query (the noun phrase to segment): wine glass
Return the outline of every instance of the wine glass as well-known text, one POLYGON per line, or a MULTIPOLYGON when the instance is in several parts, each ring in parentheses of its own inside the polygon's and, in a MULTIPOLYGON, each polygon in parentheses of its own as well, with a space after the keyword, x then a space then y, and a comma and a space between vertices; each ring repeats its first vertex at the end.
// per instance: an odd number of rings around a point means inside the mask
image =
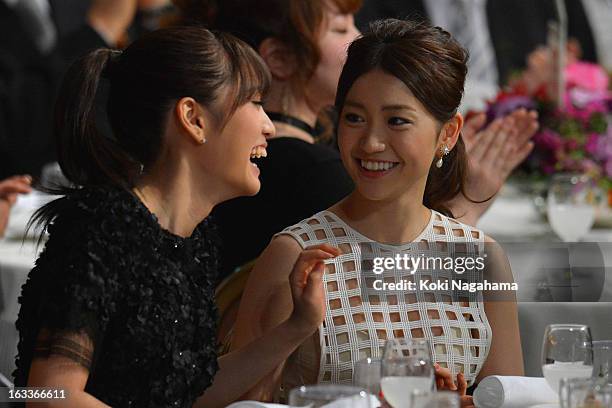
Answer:
POLYGON ((561 380, 561 391, 559 400, 562 408, 580 408, 603 407, 608 407, 612 406, 612 385, 602 383, 596 378, 565 378, 561 380))
POLYGON ((546 327, 543 340, 542 353, 542 368, 543 374, 551 388, 558 394, 559 392, 559 383, 562 378, 586 378, 591 377, 593 371, 592 354, 592 344, 589 326, 576 324, 553 324, 546 327))
POLYGON ((548 192, 547 211, 549 223, 556 234, 565 242, 575 242, 588 233, 594 223, 596 210, 600 197, 600 193, 592 179, 585 175, 575 174, 560 174, 553 176, 548 192))
POLYGON ((460 401, 459 396, 456 392, 444 391, 433 392, 429 391, 416 390, 411 393, 411 408, 460 408, 460 401))
POLYGON ((600 380, 603 383, 612 384, 612 341, 610 340, 592 341, 593 355, 593 363, 594 368, 593 373, 593 377, 600 380))
POLYGON ((434 386, 434 369, 432 364, 431 349, 427 340, 423 339, 391 339, 386 342, 382 362, 381 390, 386 401, 394 408, 410 408, 410 393, 415 390, 432 391, 434 386))
POLYGON ((303 386, 292 389, 289 395, 289 407, 300 407, 317 408, 321 407, 338 408, 350 408, 354 407, 361 408, 370 408, 370 395, 361 388, 346 385, 326 384, 318 384, 320 385, 303 386))
POLYGON ((380 358, 375 358, 367 357, 367 358, 360 360, 355 363, 353 375, 353 385, 364 389, 373 395, 378 396, 380 392, 381 370, 382 369, 381 364, 382 363, 380 358))

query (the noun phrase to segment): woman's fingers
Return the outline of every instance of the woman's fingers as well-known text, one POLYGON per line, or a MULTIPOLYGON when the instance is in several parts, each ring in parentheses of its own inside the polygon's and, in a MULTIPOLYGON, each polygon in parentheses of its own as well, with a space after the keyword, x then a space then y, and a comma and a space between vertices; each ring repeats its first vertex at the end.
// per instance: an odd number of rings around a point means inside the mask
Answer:
POLYGON ((322 263, 324 260, 334 258, 342 253, 339 249, 327 244, 318 245, 309 247, 302 251, 295 264, 290 278, 292 288, 303 288, 306 286, 309 276, 314 266, 318 263, 322 263))
POLYGON ((468 152, 475 146, 480 135, 479 132, 484 125, 486 120, 486 114, 480 113, 474 116, 473 116, 466 121, 462 130, 462 134, 466 148, 468 152))
POLYGON ((26 194, 31 192, 31 184, 32 180, 30 176, 14 176, 7 179, 0 181, 0 198, 1 198, 9 194, 26 194))
POLYGON ((460 395, 461 396, 465 396, 467 391, 467 382, 464 377, 463 373, 458 373, 457 376, 457 391, 460 395))
POLYGON ((523 145, 529 141, 533 136, 537 130, 539 126, 538 121, 538 115, 536 110, 528 111, 522 108, 512 113, 512 115, 516 124, 517 136, 514 141, 515 146, 519 147, 523 145))
POLYGON ((490 163, 499 163, 499 155, 505 145, 511 141, 513 136, 515 123, 512 117, 507 116, 503 120, 501 125, 491 138, 489 147, 484 156, 484 160, 490 163))
POLYGON ((313 298, 322 293, 323 286, 323 282, 322 278, 325 270, 325 264, 319 261, 308 275, 306 288, 305 286, 304 290, 303 295, 309 298, 313 298))
POLYGON ((518 165, 522 163, 533 149, 534 148, 534 144, 531 140, 522 146, 517 149, 513 149, 510 158, 506 162, 504 166, 503 170, 505 174, 510 174, 518 165))
POLYGON ((475 407, 472 396, 466 396, 468 395, 460 397, 460 403, 462 408, 475 408, 475 407))
POLYGON ((496 119, 484 129, 480 131, 477 137, 478 142, 474 144, 474 145, 469 154, 469 159, 472 161, 479 162, 483 157, 489 148, 492 142, 494 137, 498 132, 502 125, 502 119, 496 119))
POLYGON ((442 368, 437 362, 434 366, 434 371, 437 384, 441 384, 438 382, 441 381, 443 385, 437 389, 448 389, 453 391, 458 389, 453 380, 452 372, 447 368, 442 368))

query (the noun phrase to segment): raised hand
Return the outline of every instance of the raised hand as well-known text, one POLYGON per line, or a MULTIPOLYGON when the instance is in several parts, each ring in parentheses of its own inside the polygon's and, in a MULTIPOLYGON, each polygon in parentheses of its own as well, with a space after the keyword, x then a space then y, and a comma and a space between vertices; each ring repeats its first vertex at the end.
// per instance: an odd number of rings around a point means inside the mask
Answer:
POLYGON ((26 194, 31 192, 31 186, 32 180, 31 176, 27 175, 22 175, 18 176, 14 176, 0 181, 0 200, 4 200, 12 205, 16 201, 18 194, 26 194))
POLYGON ((469 169, 467 184, 468 197, 477 200, 483 200, 496 194, 512 171, 526 158, 533 148, 533 144, 530 140, 538 128, 537 113, 522 108, 505 117, 496 119, 484 129, 478 130, 484 124, 485 118, 484 114, 477 115, 467 121, 462 133, 467 152, 469 169))
POLYGON ((25 175, 23 176, 14 176, 0 181, 0 237, 2 237, 8 223, 9 214, 12 206, 15 202, 19 194, 25 194, 31 192, 31 184, 32 180, 30 176, 25 175))
POLYGON ((289 279, 290 283, 294 309, 290 319, 306 331, 313 332, 319 327, 325 316, 326 304, 322 279, 325 268, 324 261, 335 257, 341 254, 340 250, 327 244, 322 244, 309 247, 303 250, 295 263, 289 279))

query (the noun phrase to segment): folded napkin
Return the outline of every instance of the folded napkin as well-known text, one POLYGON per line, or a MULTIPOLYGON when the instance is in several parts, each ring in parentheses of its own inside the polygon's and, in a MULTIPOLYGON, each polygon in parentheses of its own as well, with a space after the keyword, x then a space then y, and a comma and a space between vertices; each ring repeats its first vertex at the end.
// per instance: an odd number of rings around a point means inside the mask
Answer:
POLYGON ((498 376, 490 376, 485 378, 480 382, 473 395, 474 403, 477 408, 523 408, 539 404, 556 403, 558 400, 556 393, 552 390, 545 379, 540 377, 498 376))

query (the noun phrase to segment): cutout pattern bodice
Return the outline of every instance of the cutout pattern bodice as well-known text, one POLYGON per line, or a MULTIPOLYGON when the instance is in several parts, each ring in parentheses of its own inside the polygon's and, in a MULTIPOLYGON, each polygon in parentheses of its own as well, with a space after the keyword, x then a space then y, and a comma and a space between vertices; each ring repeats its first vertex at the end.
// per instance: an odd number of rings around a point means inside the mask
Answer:
MULTIPOLYGON (((359 233, 330 211, 323 211, 277 234, 290 235, 303 247, 326 243, 340 248, 344 254, 328 262, 324 278, 325 295, 328 305, 324 321, 318 332, 318 337, 303 343, 290 359, 283 375, 283 388, 288 389, 299 384, 313 382, 352 383, 354 362, 367 357, 381 357, 385 340, 392 338, 427 338, 432 345, 433 360, 456 374, 462 372, 471 386, 486 360, 491 343, 492 334, 485 312, 481 292, 463 297, 454 290, 420 290, 380 291, 372 290, 376 276, 372 273, 374 258, 400 255, 438 257, 459 251, 476 256, 484 251, 484 233, 432 210, 430 222, 414 241, 406 244, 394 245, 378 243, 359 233)), ((384 281, 396 281, 422 279, 449 279, 452 272, 428 270, 418 271, 413 275, 407 270, 395 269, 384 275, 384 281)))

